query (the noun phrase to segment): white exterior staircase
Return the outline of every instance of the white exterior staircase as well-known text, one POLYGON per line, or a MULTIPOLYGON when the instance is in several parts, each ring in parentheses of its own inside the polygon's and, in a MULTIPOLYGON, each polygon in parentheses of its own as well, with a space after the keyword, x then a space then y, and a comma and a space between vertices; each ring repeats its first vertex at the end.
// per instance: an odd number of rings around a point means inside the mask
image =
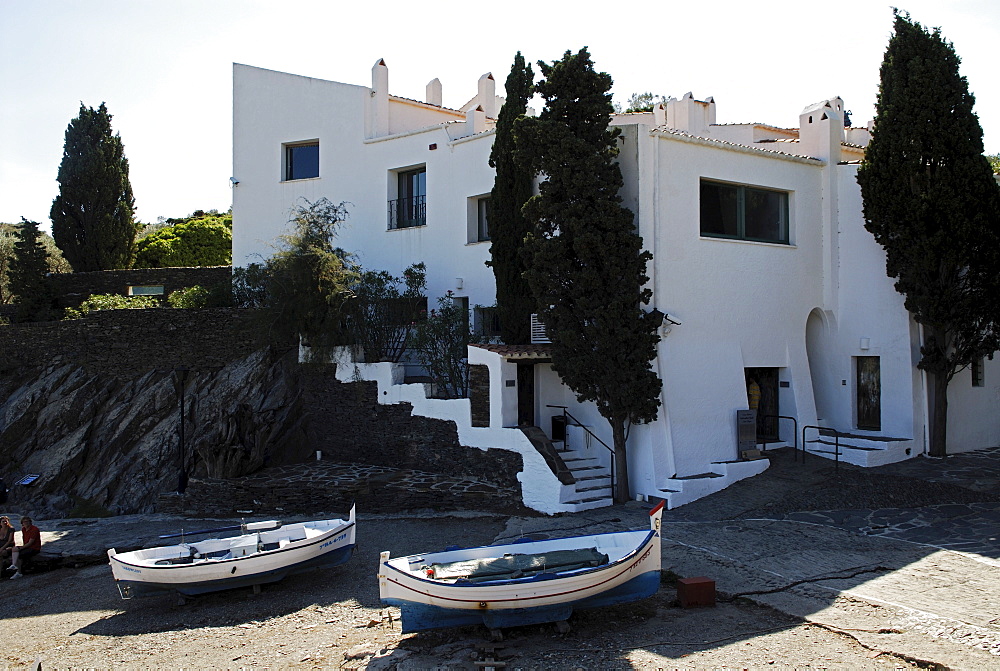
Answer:
MULTIPOLYGON (((576 481, 571 492, 563 499, 563 503, 572 506, 574 511, 581 511, 595 508, 611 506, 613 502, 612 475, 610 467, 601 463, 598 459, 581 450, 565 450, 558 453, 576 481)), ((554 443, 558 448, 559 442, 554 443)))

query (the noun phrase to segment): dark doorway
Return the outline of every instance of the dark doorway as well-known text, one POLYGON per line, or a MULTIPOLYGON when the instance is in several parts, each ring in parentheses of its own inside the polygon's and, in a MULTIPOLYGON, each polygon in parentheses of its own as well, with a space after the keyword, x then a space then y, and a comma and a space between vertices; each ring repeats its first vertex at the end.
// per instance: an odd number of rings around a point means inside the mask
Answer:
POLYGON ((534 372, 534 363, 517 363, 518 421, 518 426, 535 426, 534 372))
POLYGON ((755 380, 760 390, 760 398, 757 410, 757 433, 758 441, 764 439, 771 441, 779 440, 778 429, 779 404, 778 399, 779 379, 778 368, 747 368, 745 371, 746 383, 749 388, 751 380, 755 380))
POLYGON ((881 430, 880 389, 880 358, 876 356, 865 356, 857 358, 857 428, 868 430, 881 430))

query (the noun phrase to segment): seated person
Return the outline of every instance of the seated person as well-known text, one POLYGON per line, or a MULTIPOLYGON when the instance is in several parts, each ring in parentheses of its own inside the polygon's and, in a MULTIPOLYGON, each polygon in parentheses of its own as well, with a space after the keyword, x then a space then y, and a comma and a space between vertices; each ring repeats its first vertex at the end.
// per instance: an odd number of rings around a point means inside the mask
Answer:
POLYGON ((12 564, 6 571, 14 570, 14 574, 10 579, 15 579, 23 577, 20 569, 24 560, 39 554, 41 547, 40 530, 32 524, 32 520, 26 516, 21 519, 22 546, 14 546, 12 553, 12 564))
POLYGON ((15 544, 14 539, 15 529, 11 524, 7 516, 0 516, 0 565, 8 563, 8 557, 10 557, 12 550, 15 544))

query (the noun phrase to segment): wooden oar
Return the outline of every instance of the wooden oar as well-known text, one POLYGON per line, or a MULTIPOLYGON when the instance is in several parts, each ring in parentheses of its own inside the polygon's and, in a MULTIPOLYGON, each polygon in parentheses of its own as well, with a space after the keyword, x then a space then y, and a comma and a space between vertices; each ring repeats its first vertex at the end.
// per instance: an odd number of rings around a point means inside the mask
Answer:
POLYGON ((212 533, 239 530, 256 531, 280 528, 283 522, 271 520, 272 521, 255 522, 243 525, 222 527, 210 529, 191 531, 183 531, 179 533, 160 535, 159 539, 167 539, 181 537, 191 535, 200 535, 212 533))

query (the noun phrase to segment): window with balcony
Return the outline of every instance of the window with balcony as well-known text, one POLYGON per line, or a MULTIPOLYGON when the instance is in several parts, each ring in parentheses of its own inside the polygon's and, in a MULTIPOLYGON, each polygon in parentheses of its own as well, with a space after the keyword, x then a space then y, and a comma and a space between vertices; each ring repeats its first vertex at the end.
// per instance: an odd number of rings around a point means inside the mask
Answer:
POLYGON ((288 181, 306 179, 319 177, 319 141, 311 141, 284 145, 284 163, 283 180, 288 181))
POLYGON ((397 198, 389 200, 388 217, 388 226, 389 230, 416 227, 426 225, 426 167, 397 172, 397 198))
POLYGON ((789 240, 788 211, 788 192, 702 180, 700 186, 700 231, 702 236, 788 244, 789 240))

